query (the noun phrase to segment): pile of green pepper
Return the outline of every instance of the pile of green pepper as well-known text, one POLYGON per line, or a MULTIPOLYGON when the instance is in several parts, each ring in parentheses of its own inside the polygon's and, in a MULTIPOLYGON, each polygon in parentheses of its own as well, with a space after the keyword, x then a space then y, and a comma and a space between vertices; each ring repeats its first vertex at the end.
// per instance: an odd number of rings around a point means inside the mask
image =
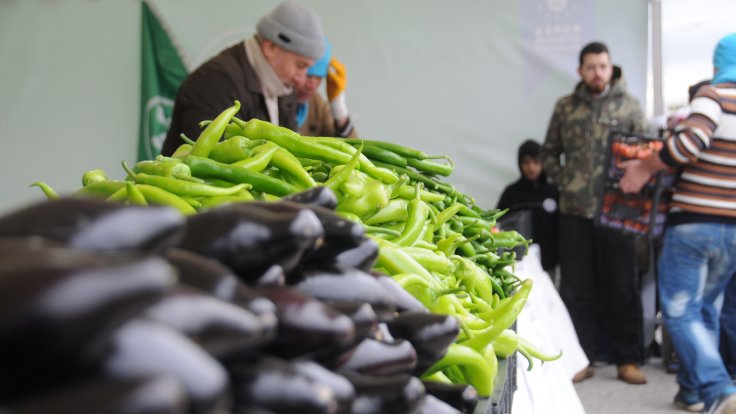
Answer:
MULTIPOLYGON (((472 198, 439 178, 449 176, 455 167, 447 157, 434 157, 421 151, 388 142, 324 137, 305 137, 285 128, 255 119, 246 122, 235 117, 241 105, 237 102, 211 121, 203 122, 204 129, 194 142, 183 136, 184 142, 172 156, 139 162, 131 169, 124 165, 127 176, 124 180, 109 180, 104 171, 94 170, 83 174, 83 187, 73 196, 94 197, 140 205, 169 205, 186 215, 227 203, 255 201, 275 201, 285 196, 318 186, 330 188, 337 196, 337 213, 364 226, 366 234, 379 244, 379 257, 374 269, 391 276, 433 313, 454 316, 459 322, 462 331, 445 356, 426 371, 425 379, 473 385, 481 396, 489 396, 492 391, 498 355, 506 358, 517 349, 529 359, 554 360, 560 355, 545 355, 509 330, 525 303, 531 288, 531 281, 520 281, 509 269, 516 261, 512 248, 530 243, 516 231, 496 231, 495 222, 505 211, 480 209, 472 198)), ((35 182, 50 199, 57 194, 42 182, 35 182)))

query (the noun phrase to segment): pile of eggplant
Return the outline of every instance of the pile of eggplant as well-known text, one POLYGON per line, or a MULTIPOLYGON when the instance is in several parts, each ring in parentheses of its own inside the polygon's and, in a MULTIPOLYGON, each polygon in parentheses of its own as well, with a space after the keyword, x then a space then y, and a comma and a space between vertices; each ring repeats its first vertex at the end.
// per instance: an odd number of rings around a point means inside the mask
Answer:
POLYGON ((460 329, 452 316, 431 314, 390 277, 370 272, 379 247, 365 236, 363 226, 335 215, 336 196, 323 186, 271 203, 228 204, 186 217, 170 207, 143 207, 87 199, 65 198, 38 203, 0 217, 0 410, 15 413, 234 413, 238 414, 295 413, 472 413, 478 398, 472 387, 423 383, 418 376, 443 356, 460 329))

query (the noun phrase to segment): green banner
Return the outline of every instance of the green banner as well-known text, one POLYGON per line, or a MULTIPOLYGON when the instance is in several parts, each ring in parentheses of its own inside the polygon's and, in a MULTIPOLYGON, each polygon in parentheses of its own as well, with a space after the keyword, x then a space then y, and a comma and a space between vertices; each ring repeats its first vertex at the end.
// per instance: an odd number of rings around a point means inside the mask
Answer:
POLYGON ((155 12, 147 2, 143 0, 141 19, 142 34, 141 39, 141 102, 140 127, 138 149, 138 160, 149 160, 154 158, 159 154, 170 123, 176 93, 180 84, 186 76, 188 72, 184 64, 184 60, 155 12))

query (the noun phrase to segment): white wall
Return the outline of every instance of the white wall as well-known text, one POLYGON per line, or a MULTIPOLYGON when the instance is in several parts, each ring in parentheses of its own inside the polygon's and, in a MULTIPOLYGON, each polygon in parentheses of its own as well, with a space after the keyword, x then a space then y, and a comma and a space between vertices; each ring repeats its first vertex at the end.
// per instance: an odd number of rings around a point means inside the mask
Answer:
MULTIPOLYGON (((301 0, 321 15, 335 54, 348 66, 347 98, 362 137, 394 141, 433 153, 450 155, 459 167, 449 181, 475 197, 483 207, 492 208, 505 184, 517 177, 516 148, 527 136, 542 140, 556 98, 573 90, 579 48, 590 40, 602 40, 610 46, 614 61, 624 66, 631 92, 644 101, 646 78, 647 0, 596 1, 586 0, 498 0, 494 1, 386 0, 301 0), (576 25, 578 31, 572 36, 559 35, 576 25)), ((4 0, 0 2, 0 161, 1 212, 42 197, 37 189, 26 188, 32 181, 43 180, 63 194, 79 187, 83 171, 103 167, 112 177, 122 178, 120 160, 135 161, 138 126, 140 43, 140 2, 136 0, 4 0)), ((270 0, 157 0, 153 1, 188 55, 196 64, 252 32, 256 21, 278 3, 270 0)))

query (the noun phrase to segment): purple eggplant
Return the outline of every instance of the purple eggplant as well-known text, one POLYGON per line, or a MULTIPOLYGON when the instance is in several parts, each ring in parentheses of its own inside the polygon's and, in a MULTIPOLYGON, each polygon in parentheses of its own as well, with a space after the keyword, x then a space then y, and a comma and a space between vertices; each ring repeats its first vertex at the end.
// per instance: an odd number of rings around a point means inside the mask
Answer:
POLYGON ((356 390, 356 397, 352 405, 351 414, 397 414, 414 413, 420 406, 426 395, 424 387, 420 380, 407 374, 388 376, 376 376, 359 374, 348 370, 337 371, 352 383, 356 390))
POLYGON ((16 414, 46 414, 50 413, 65 414, 184 414, 188 413, 188 403, 186 391, 174 378, 162 376, 156 377, 145 377, 128 380, 111 380, 106 378, 91 380, 58 389, 48 393, 37 394, 27 400, 14 402, 10 407, 9 412, 16 414))
POLYGON ((182 235, 185 222, 184 217, 174 209, 167 207, 151 207, 131 206, 92 199, 63 198, 30 205, 0 218, 0 236, 39 236, 60 242, 77 249, 109 252, 122 251, 134 251, 155 252, 176 244, 182 235))
POLYGON ((337 206, 337 197, 333 191, 329 188, 324 186, 317 186, 299 193, 293 194, 283 198, 283 199, 301 204, 306 204, 326 208, 333 211, 337 206))
POLYGON ((404 312, 386 323, 392 335, 397 338, 407 339, 417 351, 418 360, 414 373, 419 375, 444 356, 449 346, 453 343, 459 332, 459 325, 457 319, 451 316, 419 312, 404 312))
POLYGON ((355 268, 366 272, 370 271, 378 256, 378 246, 376 242, 370 238, 366 238, 357 246, 340 252, 335 255, 321 259, 309 258, 305 260, 307 266, 312 267, 327 267, 350 268, 355 268))
MULTIPOLYGON (((346 219, 331 210, 317 206, 300 204, 283 200, 276 203, 255 202, 247 203, 248 207, 255 206, 259 206, 270 211, 283 212, 296 212, 304 210, 309 210, 315 213, 319 220, 324 230, 324 242, 313 246, 313 248, 305 252, 305 261, 321 261, 330 259, 341 253, 359 246, 366 240, 365 231, 364 227, 360 224, 346 219)), ((287 270, 287 279, 290 272, 287 270)))
POLYGON ((290 364, 297 372, 305 376, 315 382, 325 385, 331 389, 337 403, 337 414, 345 414, 349 413, 355 396, 355 388, 349 381, 340 375, 314 362, 308 361, 295 361, 290 364))
POLYGON ((471 385, 457 384, 447 384, 435 382, 423 381, 427 393, 443 401, 463 413, 469 414, 473 413, 478 402, 479 397, 476 390, 471 385))
POLYGON ((247 284, 252 285, 274 264, 281 266, 287 274, 300 262, 305 251, 312 249, 322 239, 323 229, 316 215, 308 209, 284 212, 269 211, 251 203, 239 203, 212 209, 187 218, 186 234, 178 247, 195 252, 219 261, 234 271, 238 277, 247 284))
POLYGON ((251 290, 237 278, 231 270, 219 262, 196 253, 176 248, 171 248, 163 256, 178 270, 180 283, 200 289, 213 295, 218 298, 231 302, 243 307, 258 317, 262 328, 262 336, 274 337, 276 330, 277 320, 275 315, 276 307, 271 301, 251 290))
POLYGON ((167 262, 159 258, 105 257, 86 252, 57 248, 32 251, 0 256, 0 367, 0 398, 21 397, 23 393, 61 383, 91 371, 106 351, 111 333, 129 318, 139 313, 165 294, 175 282, 175 272, 167 262))
POLYGON ((333 308, 349 317, 353 323, 355 328, 355 341, 359 342, 366 338, 369 334, 378 325, 378 317, 370 304, 363 302, 342 302, 330 304, 333 308))
POLYGON ((278 334, 266 351, 274 355, 288 358, 317 353, 328 353, 336 349, 343 349, 354 342, 355 334, 355 328, 350 318, 316 299, 287 287, 260 287, 256 291, 272 301, 277 306, 278 334))
POLYGON ((403 340, 399 340, 392 342, 383 342, 371 338, 367 338, 347 353, 348 356, 344 360, 340 367, 348 369, 361 374, 385 376, 410 373, 415 366, 417 361, 417 355, 411 344, 407 341, 403 340))
POLYGON ((371 272, 371 273, 383 286, 387 290, 393 295, 396 306, 398 312, 412 311, 419 312, 430 312, 427 308, 402 287, 392 278, 382 274, 371 272))
POLYGON ((243 308, 236 305, 199 292, 191 288, 180 286, 145 311, 145 317, 170 327, 189 338, 218 360, 224 360, 236 356, 253 352, 273 338, 263 335, 263 330, 257 317, 243 308))
POLYGON ((109 353, 105 358, 102 367, 102 374, 113 379, 128 380, 148 376, 169 376, 181 383, 187 393, 190 413, 210 413, 227 407, 229 385, 226 372, 221 365, 191 341, 172 329, 159 323, 140 319, 132 319, 115 331, 109 353))
POLYGON ((329 386, 313 380, 308 376, 303 374, 286 362, 275 358, 261 357, 252 360, 242 361, 232 364, 228 367, 232 384, 234 403, 236 409, 241 406, 250 406, 261 407, 278 414, 300 413, 305 414, 333 414, 337 412, 338 405, 333 392, 329 386))
POLYGON ((372 276, 358 269, 322 268, 310 268, 302 270, 303 280, 294 286, 298 290, 330 304, 362 302, 370 304, 382 321, 392 316, 396 309, 394 295, 372 276))

